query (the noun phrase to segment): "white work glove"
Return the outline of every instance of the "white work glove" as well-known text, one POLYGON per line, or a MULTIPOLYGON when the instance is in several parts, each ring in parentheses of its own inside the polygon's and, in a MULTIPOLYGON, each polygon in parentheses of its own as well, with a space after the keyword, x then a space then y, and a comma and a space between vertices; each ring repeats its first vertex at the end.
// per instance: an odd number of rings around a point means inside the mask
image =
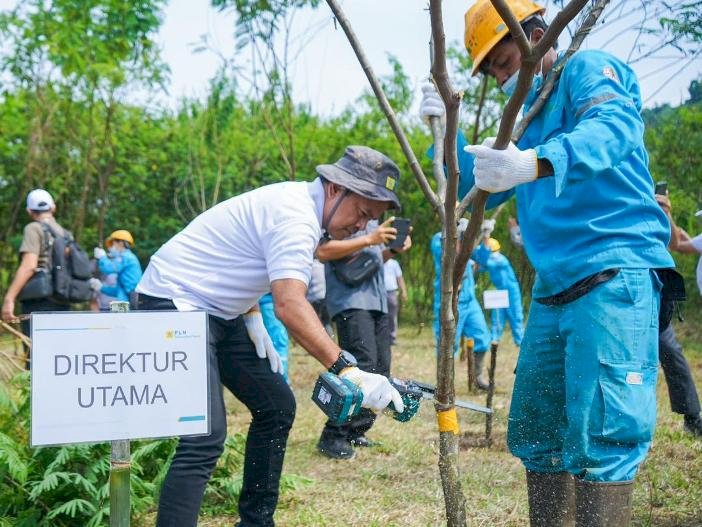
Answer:
POLYGON ((103 284, 102 283, 98 278, 93 278, 88 279, 89 285, 90 287, 93 291, 98 292, 101 290, 103 284))
POLYGON ((445 129, 446 123, 446 113, 445 106, 440 95, 433 84, 429 82, 427 82, 422 85, 423 96, 420 105, 419 114, 421 119, 425 124, 430 125, 430 117, 439 117, 442 128, 445 129))
POLYGON ((99 260, 105 257, 106 256, 106 252, 103 248, 99 247, 95 247, 93 252, 94 256, 95 259, 99 260))
POLYGON ((243 315, 244 323, 249 337, 255 345, 257 356, 262 359, 268 358, 270 365, 271 371, 275 373, 283 373, 282 361, 276 350, 268 333, 264 325, 262 316, 259 311, 254 311, 243 315))
POLYGON ((506 150, 496 150, 492 148, 496 138, 492 137, 486 139, 482 145, 476 145, 466 146, 463 150, 475 156, 473 173, 475 178, 475 185, 479 188, 488 192, 499 192, 511 189, 517 185, 536 180, 538 171, 537 155, 535 149, 519 150, 511 141, 506 150))
POLYGON ((481 226, 481 234, 483 234, 483 236, 487 236, 489 237, 490 235, 494 230, 496 224, 496 220, 494 219, 484 219, 481 226))
POLYGON ((384 410, 392 401, 396 411, 400 413, 404 410, 404 406, 401 395, 390 383, 387 377, 379 374, 370 373, 362 370, 356 367, 348 367, 341 372, 339 376, 348 380, 359 386, 363 395, 362 407, 368 408, 377 412, 384 410))

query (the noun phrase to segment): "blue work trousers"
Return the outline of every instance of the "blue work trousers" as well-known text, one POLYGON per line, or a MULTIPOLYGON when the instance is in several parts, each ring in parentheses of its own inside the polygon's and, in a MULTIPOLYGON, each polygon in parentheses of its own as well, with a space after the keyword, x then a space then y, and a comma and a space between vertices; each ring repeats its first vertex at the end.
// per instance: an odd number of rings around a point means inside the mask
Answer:
POLYGON ((491 315, 491 336, 492 340, 499 342, 502 336, 504 329, 505 321, 509 321, 512 337, 514 342, 517 347, 521 346, 524 334, 523 319, 523 314, 520 294, 514 299, 510 293, 510 308, 505 308, 493 309, 491 315))
POLYGON ((622 269, 617 275, 571 303, 550 307, 532 300, 528 322, 518 361, 508 426, 508 444, 512 453, 521 459, 528 470, 543 473, 567 471, 588 481, 612 482, 632 480, 650 448, 656 421, 656 383, 658 367, 658 320, 660 281, 650 269, 622 269))

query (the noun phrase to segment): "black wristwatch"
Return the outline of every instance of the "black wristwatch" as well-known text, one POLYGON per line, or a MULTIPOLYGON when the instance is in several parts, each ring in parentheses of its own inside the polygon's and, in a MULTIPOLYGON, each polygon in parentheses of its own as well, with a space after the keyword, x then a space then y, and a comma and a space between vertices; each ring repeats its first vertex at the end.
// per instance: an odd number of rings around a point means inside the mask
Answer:
POLYGON ((357 361, 352 354, 345 350, 341 350, 339 357, 331 366, 328 370, 330 372, 337 375, 344 369, 348 367, 357 367, 357 361))

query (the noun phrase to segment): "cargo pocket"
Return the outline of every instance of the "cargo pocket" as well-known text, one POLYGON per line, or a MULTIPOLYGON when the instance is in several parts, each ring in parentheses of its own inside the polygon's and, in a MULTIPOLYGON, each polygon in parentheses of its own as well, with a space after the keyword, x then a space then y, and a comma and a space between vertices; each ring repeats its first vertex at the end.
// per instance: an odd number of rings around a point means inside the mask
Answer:
POLYGON ((656 412, 656 388, 657 365, 645 364, 638 362, 610 362, 600 361, 599 383, 602 400, 601 426, 595 425, 592 430, 592 434, 608 441, 633 443, 644 442, 652 440, 655 428, 656 412))

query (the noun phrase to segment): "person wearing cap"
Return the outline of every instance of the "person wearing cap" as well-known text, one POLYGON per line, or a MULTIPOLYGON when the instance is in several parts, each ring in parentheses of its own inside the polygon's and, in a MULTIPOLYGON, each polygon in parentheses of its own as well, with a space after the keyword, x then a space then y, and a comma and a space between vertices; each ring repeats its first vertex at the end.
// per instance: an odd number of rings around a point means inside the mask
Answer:
MULTIPOLYGON (((2 309, 2 319, 6 322, 15 322, 17 318, 14 313, 18 296, 21 298, 21 291, 36 272, 49 272, 51 261, 51 241, 47 235, 42 224, 47 226, 58 235, 64 235, 64 230, 54 217, 56 206, 52 196, 45 189, 35 189, 28 193, 26 201, 26 210, 32 221, 25 226, 22 241, 19 250, 21 257, 20 264, 9 287, 5 294, 2 309)), ((21 313, 26 315, 37 311, 70 311, 70 305, 56 302, 49 295, 46 298, 40 298, 21 300, 21 313)), ((21 322, 21 328, 24 334, 30 336, 29 318, 24 318, 21 322)))
MULTIPOLYGON (((385 376, 390 376, 391 360, 391 326, 382 264, 395 254, 410 249, 412 239, 407 236, 404 246, 397 250, 389 249, 384 246, 396 237, 397 231, 391 226, 394 216, 379 225, 377 221, 369 221, 365 228, 346 240, 331 240, 321 243, 316 252, 316 258, 325 263, 326 303, 329 314, 336 326, 339 345, 354 355, 362 369, 385 376), (348 283, 338 271, 338 266, 344 265, 344 259, 367 258, 369 272, 367 277, 357 283, 348 283)), ((351 459, 354 455, 354 447, 368 447, 374 444, 365 435, 375 423, 375 413, 368 409, 364 409, 349 422, 340 424, 328 419, 321 433, 317 448, 321 454, 334 459, 351 459)), ((334 174, 339 184, 343 184, 343 174, 334 174)))
POLYGON ((509 321, 513 340, 516 346, 520 348, 523 337, 523 313, 520 286, 513 268, 508 258, 500 252, 501 247, 499 241, 491 237, 483 239, 482 245, 474 250, 473 257, 479 265, 479 271, 488 273, 491 283, 498 289, 508 291, 509 304, 508 308, 493 309, 491 313, 491 337, 493 341, 499 342, 504 330, 505 320, 509 321))
POLYGON ((331 372, 358 385, 363 395, 363 406, 378 412, 390 404, 404 408, 401 397, 385 376, 358 369, 355 358, 331 340, 305 296, 315 251, 321 239, 343 239, 355 233, 389 209, 400 207, 396 189, 400 174, 397 166, 388 157, 368 147, 350 146, 336 163, 317 166, 318 177, 313 182, 285 182, 264 186, 223 201, 200 215, 154 253, 136 290, 136 309, 153 310, 205 310, 208 314, 208 345, 211 434, 203 436, 181 438, 161 490, 156 526, 195 527, 205 487, 223 450, 227 429, 222 384, 252 413, 245 451, 242 486, 238 504, 240 526, 272 526, 288 435, 295 416, 295 397, 281 373, 281 363, 263 324, 257 305, 259 298, 271 290, 277 315, 297 342, 331 372))
MULTIPOLYGON (((630 521, 632 484, 639 466, 649 451, 655 427, 658 350, 658 312, 662 283, 654 269, 673 268, 675 264, 667 251, 670 225, 654 199, 654 184, 648 169, 648 156, 643 139, 642 102, 638 82, 631 68, 610 54, 597 50, 580 50, 568 59, 542 111, 532 120, 519 140, 503 150, 493 150, 494 138, 487 138, 482 145, 469 145, 461 132, 457 138, 460 176, 459 195, 464 197, 473 185, 490 193, 486 207, 492 208, 516 195, 516 208, 525 250, 536 272, 528 321, 518 361, 508 427, 508 447, 525 465, 532 525, 562 525, 575 518, 578 525, 628 525, 630 521)), ((522 58, 518 47, 490 0, 477 0, 465 15, 465 43, 473 62, 472 74, 491 75, 506 94, 513 95, 522 58)), ((529 0, 506 0, 531 44, 539 42, 547 28, 543 7, 529 0)), ((546 77, 564 56, 551 47, 538 63, 523 109, 526 113, 535 103, 546 77)), ((419 115, 444 117, 444 107, 434 88, 426 85, 419 115)))
MULTIPOLYGON (((132 234, 126 230, 115 230, 106 240, 105 244, 107 251, 100 247, 95 247, 94 256, 97 260, 100 274, 106 277, 115 276, 115 280, 100 280, 96 278, 91 279, 91 286, 101 295, 121 301, 129 301, 130 295, 135 289, 142 276, 141 264, 131 249, 135 245, 132 234)), ((101 309, 109 309, 109 304, 104 307, 105 302, 101 302, 101 309)))
MULTIPOLYGON (((488 384, 483 375, 484 365, 490 343, 490 333, 481 307, 475 295, 475 285, 474 272, 477 264, 471 258, 466 267, 458 294, 457 303, 458 319, 456 325, 456 331, 454 353, 458 353, 461 337, 473 340, 473 356, 476 375, 476 386, 481 389, 487 390, 488 384)), ((440 288, 442 243, 441 232, 437 232, 433 236, 430 243, 430 250, 432 254, 434 265, 434 331, 435 341, 438 347, 440 324, 439 316, 440 302, 440 288)), ((457 226, 458 242, 460 244, 468 224, 466 219, 462 217, 457 226)))

